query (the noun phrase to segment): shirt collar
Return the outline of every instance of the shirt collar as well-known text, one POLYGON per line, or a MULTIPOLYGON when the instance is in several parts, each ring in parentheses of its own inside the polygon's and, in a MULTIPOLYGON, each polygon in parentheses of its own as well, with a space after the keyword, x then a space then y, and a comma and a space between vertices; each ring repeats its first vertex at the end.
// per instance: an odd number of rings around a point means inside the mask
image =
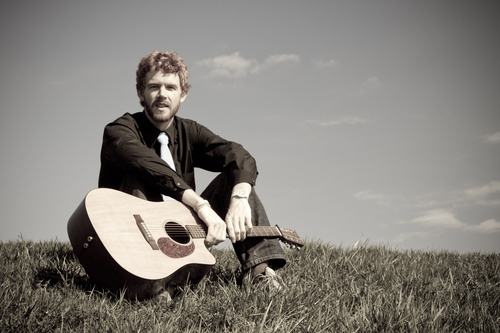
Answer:
MULTIPOLYGON (((161 131, 155 126, 150 122, 145 113, 144 110, 140 115, 136 121, 137 121, 140 128, 145 141, 146 145, 151 148, 155 143, 161 131)), ((166 133, 169 137, 171 144, 175 144, 177 141, 175 126, 177 120, 174 116, 174 120, 171 125, 166 131, 166 133)))

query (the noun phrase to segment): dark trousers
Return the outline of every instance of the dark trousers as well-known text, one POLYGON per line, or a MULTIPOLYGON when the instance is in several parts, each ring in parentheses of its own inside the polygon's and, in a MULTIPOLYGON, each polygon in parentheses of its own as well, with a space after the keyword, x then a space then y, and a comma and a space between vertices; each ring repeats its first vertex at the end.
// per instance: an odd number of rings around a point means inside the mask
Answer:
MULTIPOLYGON (((284 266, 286 262, 284 252, 277 239, 271 239, 252 237, 233 244, 234 250, 242 266, 242 270, 245 271, 252 267, 264 262, 268 262, 270 267, 274 269, 278 269, 284 266)), ((206 188, 201 195, 204 199, 208 200, 216 213, 224 220, 229 207, 233 185, 227 174, 223 172, 214 179, 206 188)), ((252 218, 252 225, 257 226, 270 226, 268 218, 263 206, 253 187, 248 200, 251 208, 252 218)))

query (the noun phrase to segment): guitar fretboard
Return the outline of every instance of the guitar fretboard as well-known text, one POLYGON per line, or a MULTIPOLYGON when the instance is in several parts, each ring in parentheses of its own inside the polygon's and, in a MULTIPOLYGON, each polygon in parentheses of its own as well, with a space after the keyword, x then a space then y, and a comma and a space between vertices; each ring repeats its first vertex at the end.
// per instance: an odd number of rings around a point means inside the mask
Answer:
MULTIPOLYGON (((274 226, 254 226, 249 234, 247 232, 247 237, 253 237, 274 238, 278 238, 282 236, 282 235, 278 228, 274 226)), ((185 226, 192 238, 206 238, 206 233, 208 229, 206 225, 185 225, 185 226)))

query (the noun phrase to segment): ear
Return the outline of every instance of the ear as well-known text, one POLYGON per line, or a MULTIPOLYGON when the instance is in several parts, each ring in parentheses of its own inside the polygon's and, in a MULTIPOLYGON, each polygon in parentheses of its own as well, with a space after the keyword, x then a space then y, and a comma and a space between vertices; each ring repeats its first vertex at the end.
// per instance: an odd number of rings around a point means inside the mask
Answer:
POLYGON ((137 96, 139 97, 140 101, 144 102, 144 98, 145 100, 143 92, 140 92, 138 89, 137 92, 137 96))
POLYGON ((180 99, 180 103, 184 102, 184 101, 187 97, 188 94, 186 93, 182 95, 180 99))

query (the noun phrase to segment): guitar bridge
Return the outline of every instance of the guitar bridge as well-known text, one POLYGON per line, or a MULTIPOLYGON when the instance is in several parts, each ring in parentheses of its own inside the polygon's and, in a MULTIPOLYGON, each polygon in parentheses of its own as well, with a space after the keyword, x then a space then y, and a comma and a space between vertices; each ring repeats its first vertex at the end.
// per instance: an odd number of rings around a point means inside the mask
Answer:
POLYGON ((159 248, 148 227, 143 220, 140 215, 136 214, 133 215, 136 221, 136 223, 138 227, 145 239, 154 251, 155 250, 159 250, 159 248))

